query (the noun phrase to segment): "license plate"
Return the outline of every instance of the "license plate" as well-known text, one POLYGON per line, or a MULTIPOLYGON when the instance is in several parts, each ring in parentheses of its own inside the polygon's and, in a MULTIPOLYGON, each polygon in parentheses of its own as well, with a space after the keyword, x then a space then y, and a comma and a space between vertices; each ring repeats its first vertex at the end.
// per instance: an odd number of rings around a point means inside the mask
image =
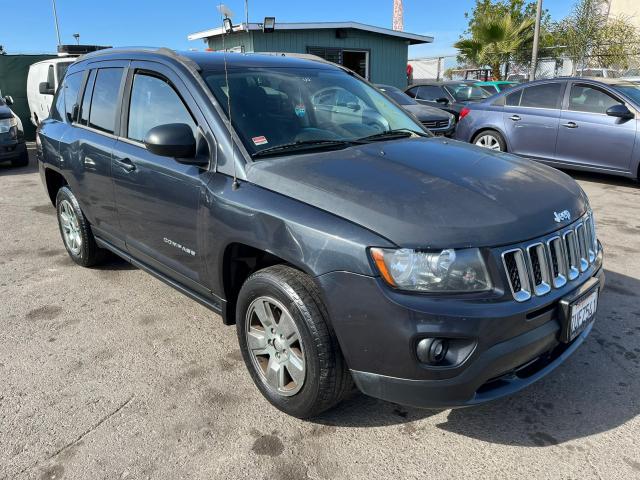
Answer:
POLYGON ((599 291, 598 288, 577 300, 570 305, 568 322, 567 322, 565 337, 566 341, 571 341, 583 331, 593 320, 595 316, 597 308, 599 291))

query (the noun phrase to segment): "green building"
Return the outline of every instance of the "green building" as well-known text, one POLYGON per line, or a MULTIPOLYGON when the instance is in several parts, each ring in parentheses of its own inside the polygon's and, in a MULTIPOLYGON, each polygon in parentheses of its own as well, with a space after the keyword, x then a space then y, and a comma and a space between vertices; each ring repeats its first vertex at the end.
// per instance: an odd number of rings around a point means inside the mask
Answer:
POLYGON ((262 23, 245 23, 234 25, 228 34, 222 27, 195 33, 188 36, 189 40, 204 40, 209 50, 247 53, 254 52, 276 52, 306 54, 312 54, 349 68, 374 83, 388 84, 402 88, 407 87, 407 76, 408 46, 433 42, 433 37, 425 36, 352 22, 317 22, 315 23, 275 23, 272 31, 265 30, 262 23))

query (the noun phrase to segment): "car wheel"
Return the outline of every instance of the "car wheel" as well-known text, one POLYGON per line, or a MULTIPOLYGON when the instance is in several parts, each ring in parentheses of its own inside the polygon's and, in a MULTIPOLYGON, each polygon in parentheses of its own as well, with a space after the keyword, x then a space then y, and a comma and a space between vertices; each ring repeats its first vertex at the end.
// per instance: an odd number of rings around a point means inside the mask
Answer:
POLYGON ((28 166, 29 162, 29 158, 28 153, 27 151, 24 151, 19 157, 11 161, 12 166, 15 167, 23 167, 28 166))
POLYGON ((68 187, 62 187, 58 192, 56 198, 56 208, 59 227, 62 238, 66 249, 69 255, 75 263, 87 267, 92 266, 100 262, 104 255, 104 251, 97 246, 89 223, 81 210, 76 198, 68 187))
POLYGON ((337 404, 352 389, 352 380, 334 334, 328 322, 328 315, 316 286, 308 275, 288 266, 276 265, 259 271, 250 276, 243 285, 239 294, 236 311, 237 332, 241 351, 246 365, 254 382, 266 399, 277 408, 290 415, 300 418, 315 416, 337 404))
POLYGON ((475 136, 473 142, 475 145, 497 151, 506 151, 506 144, 502 136, 498 132, 494 131, 484 131, 475 136))

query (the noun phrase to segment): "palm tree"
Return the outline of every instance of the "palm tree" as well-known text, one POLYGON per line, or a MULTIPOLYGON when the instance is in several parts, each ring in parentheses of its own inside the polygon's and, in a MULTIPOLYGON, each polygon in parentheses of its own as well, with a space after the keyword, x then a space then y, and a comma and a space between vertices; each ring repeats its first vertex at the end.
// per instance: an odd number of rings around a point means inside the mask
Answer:
POLYGON ((455 43, 454 47, 458 49, 462 57, 469 62, 479 66, 487 65, 491 67, 494 77, 498 80, 502 79, 501 65, 508 65, 513 55, 531 41, 533 34, 534 19, 529 18, 517 23, 510 15, 500 16, 486 16, 478 19, 472 29, 470 38, 462 39, 455 43))

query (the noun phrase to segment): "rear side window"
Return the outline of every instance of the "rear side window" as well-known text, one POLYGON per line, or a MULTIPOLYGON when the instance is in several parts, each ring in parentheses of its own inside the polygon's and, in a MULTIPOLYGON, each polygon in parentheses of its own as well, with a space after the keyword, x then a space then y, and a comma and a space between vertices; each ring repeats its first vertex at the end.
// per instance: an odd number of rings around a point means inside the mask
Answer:
POLYGON ((122 68, 106 68, 98 70, 92 95, 89 117, 89 126, 96 129, 109 133, 114 133, 116 116, 119 98, 119 94, 123 70, 122 68))
POLYGON ((569 100, 569 105, 568 109, 573 111, 604 114, 610 107, 621 103, 610 95, 598 89, 583 85, 573 85, 571 89, 569 100))
POLYGON ((522 91, 522 96, 520 100, 520 107, 526 107, 542 108, 551 109, 555 109, 559 108, 560 100, 560 95, 562 87, 561 83, 546 83, 548 84, 537 85, 525 88, 522 91))
POLYGON ((169 83, 158 77, 145 74, 137 73, 134 78, 131 95, 127 137, 137 141, 143 141, 148 131, 157 126, 172 123, 182 123, 190 125, 196 137, 196 125, 187 108, 178 94, 169 83))
POLYGON ((93 87, 95 81, 96 75, 96 70, 92 70, 87 80, 83 96, 80 114, 79 123, 83 125, 87 125, 89 117, 93 87))

